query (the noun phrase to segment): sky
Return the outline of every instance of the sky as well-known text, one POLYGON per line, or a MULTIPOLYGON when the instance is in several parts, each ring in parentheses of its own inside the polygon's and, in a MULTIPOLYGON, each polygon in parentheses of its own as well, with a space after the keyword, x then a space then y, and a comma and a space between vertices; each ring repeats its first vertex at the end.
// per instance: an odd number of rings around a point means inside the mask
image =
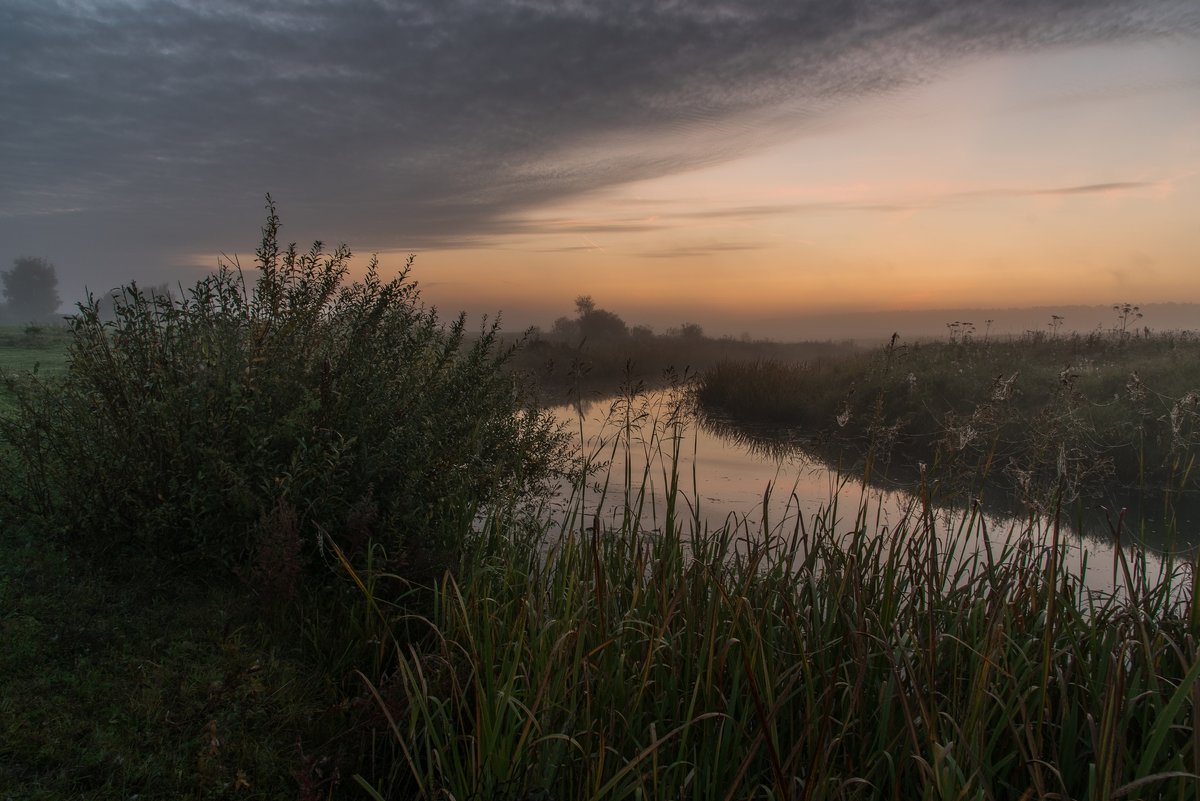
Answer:
POLYGON ((20 256, 42 256, 57 265, 64 302, 126 282, 190 284, 225 256, 250 266, 268 192, 278 204, 286 240, 349 243, 363 269, 371 252, 397 271, 411 251, 424 299, 447 311, 502 312, 507 327, 546 326, 584 293, 628 320, 660 329, 694 320, 711 332, 780 335, 797 319, 860 319, 864 312, 1200 302, 1200 4, 1192 0, 593 0, 0 0, 0 265, 20 256))

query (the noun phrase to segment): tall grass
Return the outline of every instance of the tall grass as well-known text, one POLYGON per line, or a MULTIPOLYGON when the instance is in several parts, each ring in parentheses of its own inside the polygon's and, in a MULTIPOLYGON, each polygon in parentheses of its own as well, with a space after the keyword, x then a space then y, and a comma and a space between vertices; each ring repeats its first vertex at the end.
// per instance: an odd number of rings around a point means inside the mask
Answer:
MULTIPOLYGON (((427 637, 394 644, 391 670, 370 685, 397 748, 391 768, 361 782, 374 797, 523 799, 1064 798, 1195 798, 1200 775, 1200 743, 1194 734, 1200 699, 1195 561, 1170 561, 1160 574, 1136 551, 1118 548, 1112 570, 1120 591, 1095 592, 1066 567, 1070 545, 1054 522, 998 534, 975 514, 952 530, 941 530, 924 495, 893 525, 881 525, 867 502, 844 519, 833 506, 788 528, 756 528, 744 519, 710 530, 694 516, 676 514, 671 525, 644 527, 636 514, 604 519, 585 514, 582 484, 571 497, 574 513, 533 525, 497 513, 480 528, 467 563, 436 586, 431 614, 403 623, 425 627, 427 637)), ((685 441, 676 417, 657 441, 665 450, 666 494, 680 496, 676 444, 685 441)), ((636 472, 616 475, 619 500, 641 497, 636 472)), ((636 427, 617 424, 620 439, 636 427)), ((668 509, 687 507, 681 496, 668 509)))
POLYGON ((1002 477, 1025 497, 1049 489, 1035 500, 1047 506, 1061 487, 1068 495, 1195 489, 1195 454, 1200 431, 1200 341, 1192 334, 1174 332, 1133 337, 1119 332, 1064 336, 1029 335, 1015 340, 956 340, 906 345, 893 341, 889 346, 841 359, 799 363, 777 361, 725 362, 704 373, 697 395, 709 415, 737 424, 762 423, 802 430, 812 437, 848 443, 867 457, 895 457, 910 466, 919 461, 942 468, 939 479, 972 483, 1002 477))

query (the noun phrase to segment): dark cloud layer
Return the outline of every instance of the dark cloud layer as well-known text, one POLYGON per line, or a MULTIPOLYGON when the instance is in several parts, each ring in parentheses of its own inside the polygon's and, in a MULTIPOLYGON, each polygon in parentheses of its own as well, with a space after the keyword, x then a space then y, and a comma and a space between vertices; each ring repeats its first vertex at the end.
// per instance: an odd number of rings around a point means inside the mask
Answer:
POLYGON ((293 236, 305 226, 370 247, 440 247, 503 235, 521 212, 588 191, 720 161, 747 152, 845 99, 912 83, 963 57, 1000 50, 1200 31, 1200 6, 1191 0, 617 0, 598 2, 535 0, 175 0, 8 0, 0 10, 0 244, 26 252, 57 246, 60 260, 86 260, 98 268, 116 269, 170 251, 246 246, 265 191, 277 196, 293 236))

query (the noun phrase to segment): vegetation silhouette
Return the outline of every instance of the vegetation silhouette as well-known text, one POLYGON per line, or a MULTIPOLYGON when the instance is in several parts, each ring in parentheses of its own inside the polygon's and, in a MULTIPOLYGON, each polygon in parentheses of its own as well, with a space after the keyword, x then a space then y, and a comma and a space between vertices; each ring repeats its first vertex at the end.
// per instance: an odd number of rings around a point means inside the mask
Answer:
POLYGON ((58 280, 55 266, 41 257, 19 257, 14 260, 13 267, 6 271, 0 271, 0 282, 6 302, 0 309, 0 319, 12 322, 44 322, 53 318, 61 302, 57 290, 58 280))

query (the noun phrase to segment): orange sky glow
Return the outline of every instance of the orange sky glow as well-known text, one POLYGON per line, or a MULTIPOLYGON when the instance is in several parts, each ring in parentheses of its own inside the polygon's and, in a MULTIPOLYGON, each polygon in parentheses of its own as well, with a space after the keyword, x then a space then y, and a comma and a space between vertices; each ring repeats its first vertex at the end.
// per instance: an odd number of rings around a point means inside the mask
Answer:
MULTIPOLYGON (((1196 0, 981 0, 830 3, 823 0, 691 0, 687 2, 539 0, 253 3, 236 0, 25 0, 7 5, 0 38, 0 94, 13 110, 0 130, 0 265, 31 254, 56 264, 64 312, 85 295, 129 283, 190 285, 228 253, 251 267, 268 192, 278 208, 285 241, 345 243, 357 254, 353 270, 377 252, 385 271, 400 270, 411 251, 423 299, 446 313, 503 314, 506 330, 550 325, 585 294, 628 321, 661 330, 695 321, 712 334, 796 336, 796 321, 889 312, 1200 303, 1200 8, 1196 0)), ((1169 324, 1200 329, 1200 320, 1179 317, 1169 324)), ((1068 316, 1066 327, 1097 325, 1068 316)))
MULTIPOLYGON (((586 293, 631 321, 663 326, 697 318, 716 330, 751 330, 757 317, 819 311, 1200 301, 1200 54, 1194 41, 1158 42, 1133 46, 1105 46, 1003 56, 959 65, 926 84, 866 99, 779 132, 761 150, 704 168, 609 189, 512 220, 512 231, 484 245, 420 252, 416 272, 427 299, 447 308, 503 309, 509 321, 544 325, 571 310, 574 296, 586 293)), ((385 262, 398 263, 404 254, 386 253, 385 262)))

